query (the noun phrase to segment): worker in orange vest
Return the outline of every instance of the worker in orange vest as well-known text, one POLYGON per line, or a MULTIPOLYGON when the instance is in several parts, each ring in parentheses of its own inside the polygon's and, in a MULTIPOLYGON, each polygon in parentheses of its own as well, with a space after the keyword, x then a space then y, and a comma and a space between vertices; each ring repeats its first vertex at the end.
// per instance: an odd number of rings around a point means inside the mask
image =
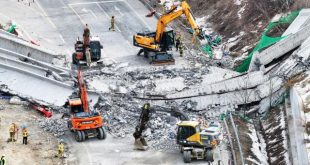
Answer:
POLYGON ((16 124, 14 123, 13 122, 10 126, 9 130, 10 136, 9 141, 14 142, 16 141, 15 136, 18 131, 18 128, 16 124))
POLYGON ((62 139, 61 139, 58 145, 58 148, 57 157, 63 158, 64 156, 64 147, 65 147, 62 139))
POLYGON ((28 133, 27 128, 23 128, 22 130, 23 142, 24 145, 27 145, 28 135, 28 133))

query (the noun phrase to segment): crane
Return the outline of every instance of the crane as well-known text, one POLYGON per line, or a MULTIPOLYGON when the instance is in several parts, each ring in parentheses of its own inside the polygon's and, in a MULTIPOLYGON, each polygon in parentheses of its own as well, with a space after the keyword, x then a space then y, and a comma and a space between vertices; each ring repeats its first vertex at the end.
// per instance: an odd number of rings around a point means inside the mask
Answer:
POLYGON ((168 24, 180 16, 185 15, 186 18, 194 32, 194 35, 200 35, 201 30, 197 24, 193 15, 187 2, 183 0, 179 6, 173 6, 172 9, 165 14, 160 17, 157 23, 157 27, 156 32, 149 32, 139 33, 133 36, 133 42, 134 46, 141 47, 141 49, 138 54, 139 56, 143 52, 145 57, 149 59, 151 64, 171 64, 176 63, 171 53, 166 52, 171 50, 175 40, 175 35, 173 30, 165 31, 168 24))

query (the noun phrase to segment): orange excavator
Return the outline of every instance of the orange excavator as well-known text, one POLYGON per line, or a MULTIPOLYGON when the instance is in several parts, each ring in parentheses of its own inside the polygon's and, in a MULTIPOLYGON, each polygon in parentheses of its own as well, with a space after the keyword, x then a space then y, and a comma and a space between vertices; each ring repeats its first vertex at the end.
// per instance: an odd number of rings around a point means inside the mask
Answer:
POLYGON ((77 79, 78 91, 72 96, 70 98, 67 103, 69 105, 70 109, 70 119, 68 122, 68 127, 71 131, 75 133, 75 137, 76 141, 80 142, 85 140, 88 138, 92 137, 96 137, 99 139, 104 139, 106 138, 106 134, 104 129, 103 128, 103 119, 99 112, 97 112, 90 110, 89 105, 87 92, 85 83, 84 83, 81 70, 78 71, 77 79))

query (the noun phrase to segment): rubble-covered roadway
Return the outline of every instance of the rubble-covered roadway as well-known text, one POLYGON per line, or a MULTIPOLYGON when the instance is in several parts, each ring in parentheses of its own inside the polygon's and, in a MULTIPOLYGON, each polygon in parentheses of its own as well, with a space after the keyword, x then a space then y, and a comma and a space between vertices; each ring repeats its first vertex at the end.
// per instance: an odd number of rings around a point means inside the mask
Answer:
MULTIPOLYGON (((136 56, 137 49, 131 45, 131 37, 141 24, 144 28, 155 27, 156 19, 143 17, 149 11, 137 0, 133 1, 134 6, 123 0, 117 1, 97 1, 92 3, 82 0, 78 2, 70 3, 65 1, 53 2, 45 0, 40 0, 33 9, 42 12, 45 17, 39 18, 50 23, 54 33, 58 34, 63 42, 61 48, 56 48, 65 52, 69 49, 72 49, 75 38, 81 34, 84 23, 88 20, 93 33, 99 35, 103 42, 103 67, 92 67, 83 72, 89 90, 93 90, 90 95, 99 96, 99 101, 92 99, 93 108, 100 111, 106 123, 106 129, 109 133, 108 138, 103 141, 91 139, 82 143, 75 142, 74 137, 66 127, 68 118, 61 118, 61 113, 58 117, 51 119, 39 119, 38 123, 45 131, 50 132, 56 137, 63 138, 70 147, 68 154, 67 163, 74 164, 177 164, 183 163, 178 147, 175 143, 176 129, 176 123, 180 120, 166 113, 156 113, 152 114, 148 127, 144 134, 151 148, 149 151, 143 152, 133 151, 133 144, 134 140, 132 134, 139 118, 142 104, 149 102, 154 109, 168 110, 172 107, 176 107, 189 115, 192 120, 197 120, 201 117, 208 121, 221 122, 220 117, 223 113, 238 110, 240 106, 249 104, 253 111, 264 113, 271 103, 277 102, 284 92, 284 84, 288 79, 305 71, 309 66, 309 55, 308 50, 309 38, 303 38, 296 47, 303 43, 301 47, 295 51, 294 55, 283 61, 268 68, 246 74, 241 74, 230 70, 231 66, 231 59, 227 58, 220 64, 222 68, 209 65, 219 65, 213 62, 205 56, 193 50, 187 50, 184 58, 180 58, 175 51, 176 65, 155 67, 150 65, 141 57, 136 56), (108 31, 108 24, 111 15, 115 15, 121 20, 117 24, 118 30, 114 33, 108 31), (130 12, 134 17, 130 19, 122 11, 130 12), (73 24, 61 20, 76 20, 73 24), (66 24, 67 29, 63 29, 62 22, 66 24), (99 20, 105 20, 101 25, 99 20), (123 21, 128 24, 121 23, 123 21)), ((57 102, 57 106, 53 107, 56 114, 65 112, 61 107, 72 91, 73 73, 64 68, 65 74, 54 71, 54 75, 46 76, 48 65, 37 69, 41 71, 36 76, 27 69, 23 70, 29 75, 40 79, 59 88, 59 92, 53 88, 45 98, 41 98, 42 93, 33 94, 28 91, 36 91, 36 89, 27 90, 27 85, 5 91, 21 96, 30 101, 52 104, 57 102), (49 95, 60 95, 59 100, 52 100, 49 95)), ((225 128, 223 128, 224 139, 216 149, 215 158, 227 164, 231 159, 225 128)), ((12 73, 11 67, 12 63, 3 62, 2 74, 12 73)), ((13 80, 8 79, 1 81, 9 85, 13 80)), ((28 82, 21 75, 18 80, 28 82)), ((47 84, 42 82, 37 85, 43 87, 47 84)), ((193 163, 201 164, 205 161, 198 161, 193 163)), ((38 88, 43 92, 45 88, 38 88)), ((4 58, 6 53, 2 53, 4 58)), ((65 66, 65 61, 57 60, 63 62, 65 66)), ((36 63, 30 63, 38 66, 36 63)), ((6 85, 4 89, 8 89, 6 85)))

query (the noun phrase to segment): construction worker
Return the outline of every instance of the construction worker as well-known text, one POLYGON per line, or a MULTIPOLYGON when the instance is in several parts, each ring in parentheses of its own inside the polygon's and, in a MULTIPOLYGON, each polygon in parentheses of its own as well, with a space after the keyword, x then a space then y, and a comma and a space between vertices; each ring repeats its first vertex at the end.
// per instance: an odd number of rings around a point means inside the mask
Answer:
POLYGON ((115 31, 115 17, 113 15, 111 18, 111 25, 109 29, 110 31, 112 31, 110 30, 115 31))
POLYGON ((16 141, 15 136, 18 131, 17 125, 14 123, 13 122, 10 126, 9 130, 10 136, 9 141, 14 142, 16 141))
POLYGON ((180 42, 179 45, 178 50, 179 48, 180 57, 183 57, 184 50, 184 46, 182 42, 180 42))
POLYGON ((180 32, 177 32, 176 37, 176 41, 175 46, 177 51, 178 51, 180 43, 181 43, 181 36, 180 32))
POLYGON ((58 152, 57 156, 61 158, 65 157, 64 156, 64 144, 62 139, 61 139, 58 145, 58 152))
POLYGON ((5 155, 3 154, 0 159, 0 165, 6 165, 5 155))
POLYGON ((83 36, 83 44, 84 48, 88 47, 90 42, 90 37, 89 39, 90 35, 90 29, 88 28, 88 24, 86 24, 84 29, 83 36))
POLYGON ((23 128, 22 130, 23 142, 24 145, 27 145, 28 135, 28 133, 27 128, 23 128))

